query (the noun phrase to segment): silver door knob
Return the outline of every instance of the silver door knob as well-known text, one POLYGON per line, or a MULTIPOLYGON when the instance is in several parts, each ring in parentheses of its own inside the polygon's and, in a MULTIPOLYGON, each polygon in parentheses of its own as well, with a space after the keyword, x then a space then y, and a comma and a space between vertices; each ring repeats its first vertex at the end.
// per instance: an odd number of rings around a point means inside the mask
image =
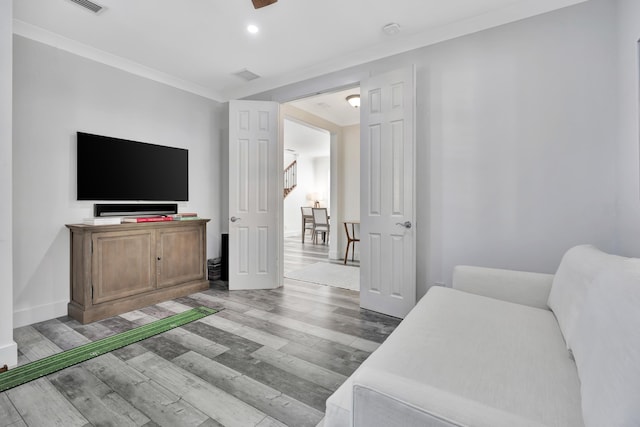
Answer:
POLYGON ((242 219, 234 216, 233 215, 230 219, 230 221, 235 223, 236 222, 241 220, 242 219))
POLYGON ((403 223, 397 223, 395 224, 403 227, 407 229, 410 229, 412 227, 412 223, 410 221, 406 221, 403 223))

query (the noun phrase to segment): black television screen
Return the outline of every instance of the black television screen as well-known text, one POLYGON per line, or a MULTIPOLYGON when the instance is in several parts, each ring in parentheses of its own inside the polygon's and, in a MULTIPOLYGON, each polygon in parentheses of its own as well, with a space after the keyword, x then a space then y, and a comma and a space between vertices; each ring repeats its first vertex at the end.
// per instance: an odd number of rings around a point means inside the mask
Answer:
POLYGON ((77 200, 175 201, 188 201, 188 150, 84 133, 77 131, 77 200))

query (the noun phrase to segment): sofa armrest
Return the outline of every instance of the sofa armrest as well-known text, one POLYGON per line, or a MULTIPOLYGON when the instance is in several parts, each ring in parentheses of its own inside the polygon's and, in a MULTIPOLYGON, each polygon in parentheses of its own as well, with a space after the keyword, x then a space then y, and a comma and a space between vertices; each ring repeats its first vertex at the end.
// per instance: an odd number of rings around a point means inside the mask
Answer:
POLYGON ((453 274, 453 288, 475 294, 511 302, 549 310, 547 303, 554 275, 549 274, 470 266, 455 266, 453 274))

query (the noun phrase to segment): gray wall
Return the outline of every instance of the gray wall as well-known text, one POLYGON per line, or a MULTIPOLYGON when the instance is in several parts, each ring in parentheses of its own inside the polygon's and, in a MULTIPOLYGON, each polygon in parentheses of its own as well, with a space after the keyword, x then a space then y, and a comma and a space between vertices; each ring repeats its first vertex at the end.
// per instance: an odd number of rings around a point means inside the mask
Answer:
POLYGON ((619 142, 617 154, 618 185, 617 189, 618 203, 618 236, 621 255, 640 257, 640 209, 639 124, 638 97, 639 92, 638 47, 637 42, 640 37, 640 3, 636 0, 618 0, 619 7, 618 14, 619 23, 618 44, 618 94, 620 99, 617 112, 619 118, 617 129, 619 142))
POLYGON ((582 4, 331 74, 257 95, 256 99, 289 100, 321 91, 356 83, 369 76, 412 64, 417 68, 417 261, 418 296, 423 295, 431 284, 450 283, 452 267, 457 264, 473 264, 554 273, 563 253, 574 244, 591 243, 611 252, 616 248, 616 83, 616 3, 608 0, 592 0, 582 4))
POLYGON ((12 297, 13 293, 12 252, 12 166, 11 162, 12 156, 12 0, 0 0, 0 197, 3 207, 0 211, 0 366, 7 365, 11 367, 17 364, 17 349, 13 339, 12 297))
MULTIPOLYGON (((452 266, 462 263, 548 272, 554 272, 565 249, 579 243, 593 243, 608 251, 640 256, 640 190, 638 142, 638 78, 636 44, 640 29, 637 19, 640 6, 635 0, 593 0, 579 5, 302 82, 252 97, 283 102, 320 91, 356 84, 368 76, 415 63, 417 71, 417 162, 418 296, 435 283, 449 283, 452 266)), ((189 148, 198 158, 192 177, 192 201, 185 208, 211 217, 209 252, 216 256, 218 231, 227 229, 227 190, 220 186, 229 170, 226 160, 226 113, 213 102, 15 36, 14 72, 13 237, 14 310, 21 324, 65 314, 68 297, 68 236, 63 224, 78 221, 91 214, 90 204, 75 201, 73 133, 81 130, 189 148)), ((0 65, 7 54, 2 47, 6 27, 0 25, 0 65)), ((0 161, 12 152, 0 136, 0 161)), ((12 231, 0 228, 0 251, 12 252, 1 239, 12 231)), ((11 198, 11 186, 1 180, 0 195, 11 198)), ((2 274, 0 287, 10 287, 11 279, 2 274)), ((0 121, 7 116, 0 107, 0 121)))
POLYGON ((197 212, 200 216, 213 219, 208 226, 208 253, 210 257, 219 256, 220 238, 220 105, 213 101, 152 81, 113 68, 19 36, 14 36, 14 58, 13 213, 14 320, 17 327, 66 314, 66 306, 69 299, 69 235, 65 225, 93 216, 93 203, 76 201, 75 156, 75 132, 81 131, 189 149, 190 202, 179 203, 179 210, 197 212))
POLYGON ((452 269, 456 264, 473 264, 554 273, 563 253, 574 244, 592 243, 607 251, 615 250, 615 190, 614 139, 616 102, 615 83, 615 17, 612 1, 592 1, 425 50, 421 93, 430 98, 419 114, 424 120, 419 130, 430 148, 423 158, 430 165, 428 211, 429 233, 428 262, 431 280, 449 282, 452 269))

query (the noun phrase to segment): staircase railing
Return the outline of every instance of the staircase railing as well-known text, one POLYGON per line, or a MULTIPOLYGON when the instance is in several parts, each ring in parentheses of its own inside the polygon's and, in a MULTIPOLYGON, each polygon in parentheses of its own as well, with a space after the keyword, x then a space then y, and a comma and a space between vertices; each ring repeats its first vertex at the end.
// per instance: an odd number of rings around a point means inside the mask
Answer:
POLYGON ((291 191, 297 186, 297 160, 294 160, 284 171, 284 197, 286 198, 291 191))

